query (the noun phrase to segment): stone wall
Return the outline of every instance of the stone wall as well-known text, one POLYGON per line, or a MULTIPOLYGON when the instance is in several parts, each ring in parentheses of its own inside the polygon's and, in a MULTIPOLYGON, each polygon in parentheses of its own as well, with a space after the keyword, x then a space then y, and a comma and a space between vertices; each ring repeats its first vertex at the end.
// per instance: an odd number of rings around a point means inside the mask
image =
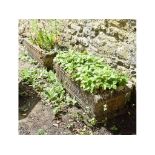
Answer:
POLYGON ((83 50, 87 50, 91 52, 96 55, 98 55, 105 58, 106 62, 113 67, 118 69, 124 72, 129 74, 132 82, 134 85, 136 81, 136 21, 134 20, 110 20, 104 19, 106 20, 65 20, 63 21, 63 25, 61 31, 62 44, 66 47, 72 49, 83 51, 83 50))

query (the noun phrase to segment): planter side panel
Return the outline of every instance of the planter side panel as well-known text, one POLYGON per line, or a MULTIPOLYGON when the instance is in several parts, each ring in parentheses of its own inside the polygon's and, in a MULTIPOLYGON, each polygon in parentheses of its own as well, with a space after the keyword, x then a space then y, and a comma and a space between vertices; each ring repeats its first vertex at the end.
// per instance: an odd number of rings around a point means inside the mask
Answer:
MULTIPOLYGON (((127 109, 127 105, 126 104, 128 97, 125 95, 120 93, 116 96, 111 96, 111 98, 103 99, 102 98, 101 96, 101 100, 97 101, 99 102, 94 103, 94 113, 97 119, 97 120, 102 121, 100 120, 105 120, 105 118, 109 119, 119 115, 125 113, 127 109)), ((126 92, 127 95, 128 93, 128 95, 131 93, 126 92)), ((102 96, 105 95, 103 94, 99 95, 102 96)))
POLYGON ((56 55, 56 53, 50 54, 45 54, 44 50, 43 50, 38 47, 34 45, 29 41, 26 39, 24 39, 23 43, 24 45, 28 51, 31 57, 35 59, 37 61, 42 65, 48 68, 48 69, 52 69, 53 65, 53 60, 56 55))
POLYGON ((59 66, 60 65, 54 64, 54 68, 56 72, 57 77, 61 83, 62 83, 65 88, 72 96, 76 98, 76 99, 84 110, 85 109, 88 107, 90 108, 92 115, 93 113, 93 109, 91 108, 93 108, 92 104, 94 103, 94 96, 88 93, 83 91, 78 85, 69 78, 69 75, 66 74, 59 66))

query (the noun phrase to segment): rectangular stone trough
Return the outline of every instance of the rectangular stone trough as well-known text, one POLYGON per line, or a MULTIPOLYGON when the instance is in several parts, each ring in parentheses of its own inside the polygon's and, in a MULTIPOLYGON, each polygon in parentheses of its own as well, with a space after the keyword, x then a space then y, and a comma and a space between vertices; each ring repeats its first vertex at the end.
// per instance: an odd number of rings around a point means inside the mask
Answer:
POLYGON ((42 65, 48 69, 52 69, 53 67, 53 60, 56 55, 56 52, 50 53, 49 54, 44 51, 44 50, 37 46, 32 44, 28 39, 24 39, 23 42, 23 44, 26 48, 30 56, 40 63, 42 65))
POLYGON ((126 112, 127 108, 126 103, 128 100, 130 96, 130 90, 127 86, 118 88, 119 89, 111 91, 109 90, 104 90, 99 92, 95 94, 87 92, 81 89, 79 85, 71 79, 69 74, 68 74, 56 63, 54 63, 54 69, 56 72, 57 77, 60 82, 62 83, 65 88, 70 94, 73 98, 74 96, 78 102, 83 109, 85 111, 89 111, 89 115, 96 118, 98 122, 101 122, 108 119, 112 118, 125 112, 126 112))

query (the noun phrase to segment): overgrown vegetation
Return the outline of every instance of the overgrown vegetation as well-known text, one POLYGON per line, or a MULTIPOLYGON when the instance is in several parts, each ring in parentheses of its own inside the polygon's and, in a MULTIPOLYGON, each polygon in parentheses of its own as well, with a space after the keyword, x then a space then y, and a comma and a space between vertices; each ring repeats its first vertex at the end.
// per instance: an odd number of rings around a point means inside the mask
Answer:
POLYGON ((59 24, 56 20, 47 20, 46 22, 43 20, 31 20, 30 23, 30 29, 31 33, 30 40, 33 44, 37 45, 41 48, 45 50, 47 52, 51 51, 55 46, 56 45, 60 43, 58 38, 59 32, 58 30, 59 24), (57 26, 57 27, 55 26, 56 24, 57 26))
MULTIPOLYGON (((28 68, 25 68, 20 71, 20 77, 22 80, 22 82, 33 87, 41 96, 42 100, 47 104, 49 104, 52 106, 52 110, 55 115, 56 116, 60 114, 62 112, 67 112, 67 109, 75 105, 78 105, 77 101, 73 98, 67 93, 66 92, 61 84, 57 79, 55 74, 51 71, 52 70, 48 71, 44 68, 40 67, 37 68, 32 67, 28 68)), ((90 128, 96 125, 96 121, 95 118, 89 118, 86 114, 90 112, 84 111, 87 113, 79 114, 71 114, 73 118, 77 121, 83 122, 85 124, 90 127, 86 127, 89 128, 90 128)), ((27 52, 21 54, 20 59, 23 61, 31 62, 33 59, 27 55, 27 52)), ((86 129, 82 129, 78 131, 76 131, 80 134, 87 131, 86 129)))
POLYGON ((81 88, 92 93, 100 89, 106 90, 109 89, 115 89, 120 86, 124 86, 127 82, 128 81, 128 77, 117 71, 106 64, 105 64, 103 59, 93 55, 89 54, 86 52, 78 52, 70 50, 70 51, 63 52, 59 52, 56 57, 55 60, 65 71, 69 73, 74 80, 80 83, 81 88))
POLYGON ((69 94, 67 94, 62 86, 57 79, 55 74, 51 71, 48 72, 46 69, 42 68, 25 68, 20 72, 20 76, 23 82, 27 84, 32 86, 34 89, 38 91, 43 98, 46 103, 50 103, 52 105, 54 114, 57 114, 62 111, 63 111, 69 106, 75 105, 77 103, 76 100, 70 97, 69 94))

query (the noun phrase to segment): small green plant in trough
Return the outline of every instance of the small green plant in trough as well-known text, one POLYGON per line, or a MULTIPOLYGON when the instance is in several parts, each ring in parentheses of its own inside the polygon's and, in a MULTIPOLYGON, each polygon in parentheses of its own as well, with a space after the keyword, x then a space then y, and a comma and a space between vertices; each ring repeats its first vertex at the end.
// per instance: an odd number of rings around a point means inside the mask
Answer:
POLYGON ((102 90, 107 90, 107 89, 111 90, 115 89, 120 86, 124 86, 127 82, 128 81, 128 77, 125 75, 113 69, 108 65, 105 63, 103 59, 96 56, 92 55, 87 52, 78 52, 70 50, 70 51, 63 52, 59 52, 56 57, 54 61, 56 61, 64 70, 70 74, 71 78, 79 83, 81 87, 82 88, 87 91, 91 92, 91 93, 101 89, 102 90))
POLYGON ((41 48, 45 50, 47 52, 51 51, 54 47, 56 43, 57 45, 57 39, 58 41, 57 36, 58 35, 53 28, 52 30, 51 28, 51 22, 55 22, 53 21, 46 21, 46 25, 44 21, 40 22, 37 20, 31 20, 30 24, 31 32, 30 40, 33 44, 37 45, 41 48))

